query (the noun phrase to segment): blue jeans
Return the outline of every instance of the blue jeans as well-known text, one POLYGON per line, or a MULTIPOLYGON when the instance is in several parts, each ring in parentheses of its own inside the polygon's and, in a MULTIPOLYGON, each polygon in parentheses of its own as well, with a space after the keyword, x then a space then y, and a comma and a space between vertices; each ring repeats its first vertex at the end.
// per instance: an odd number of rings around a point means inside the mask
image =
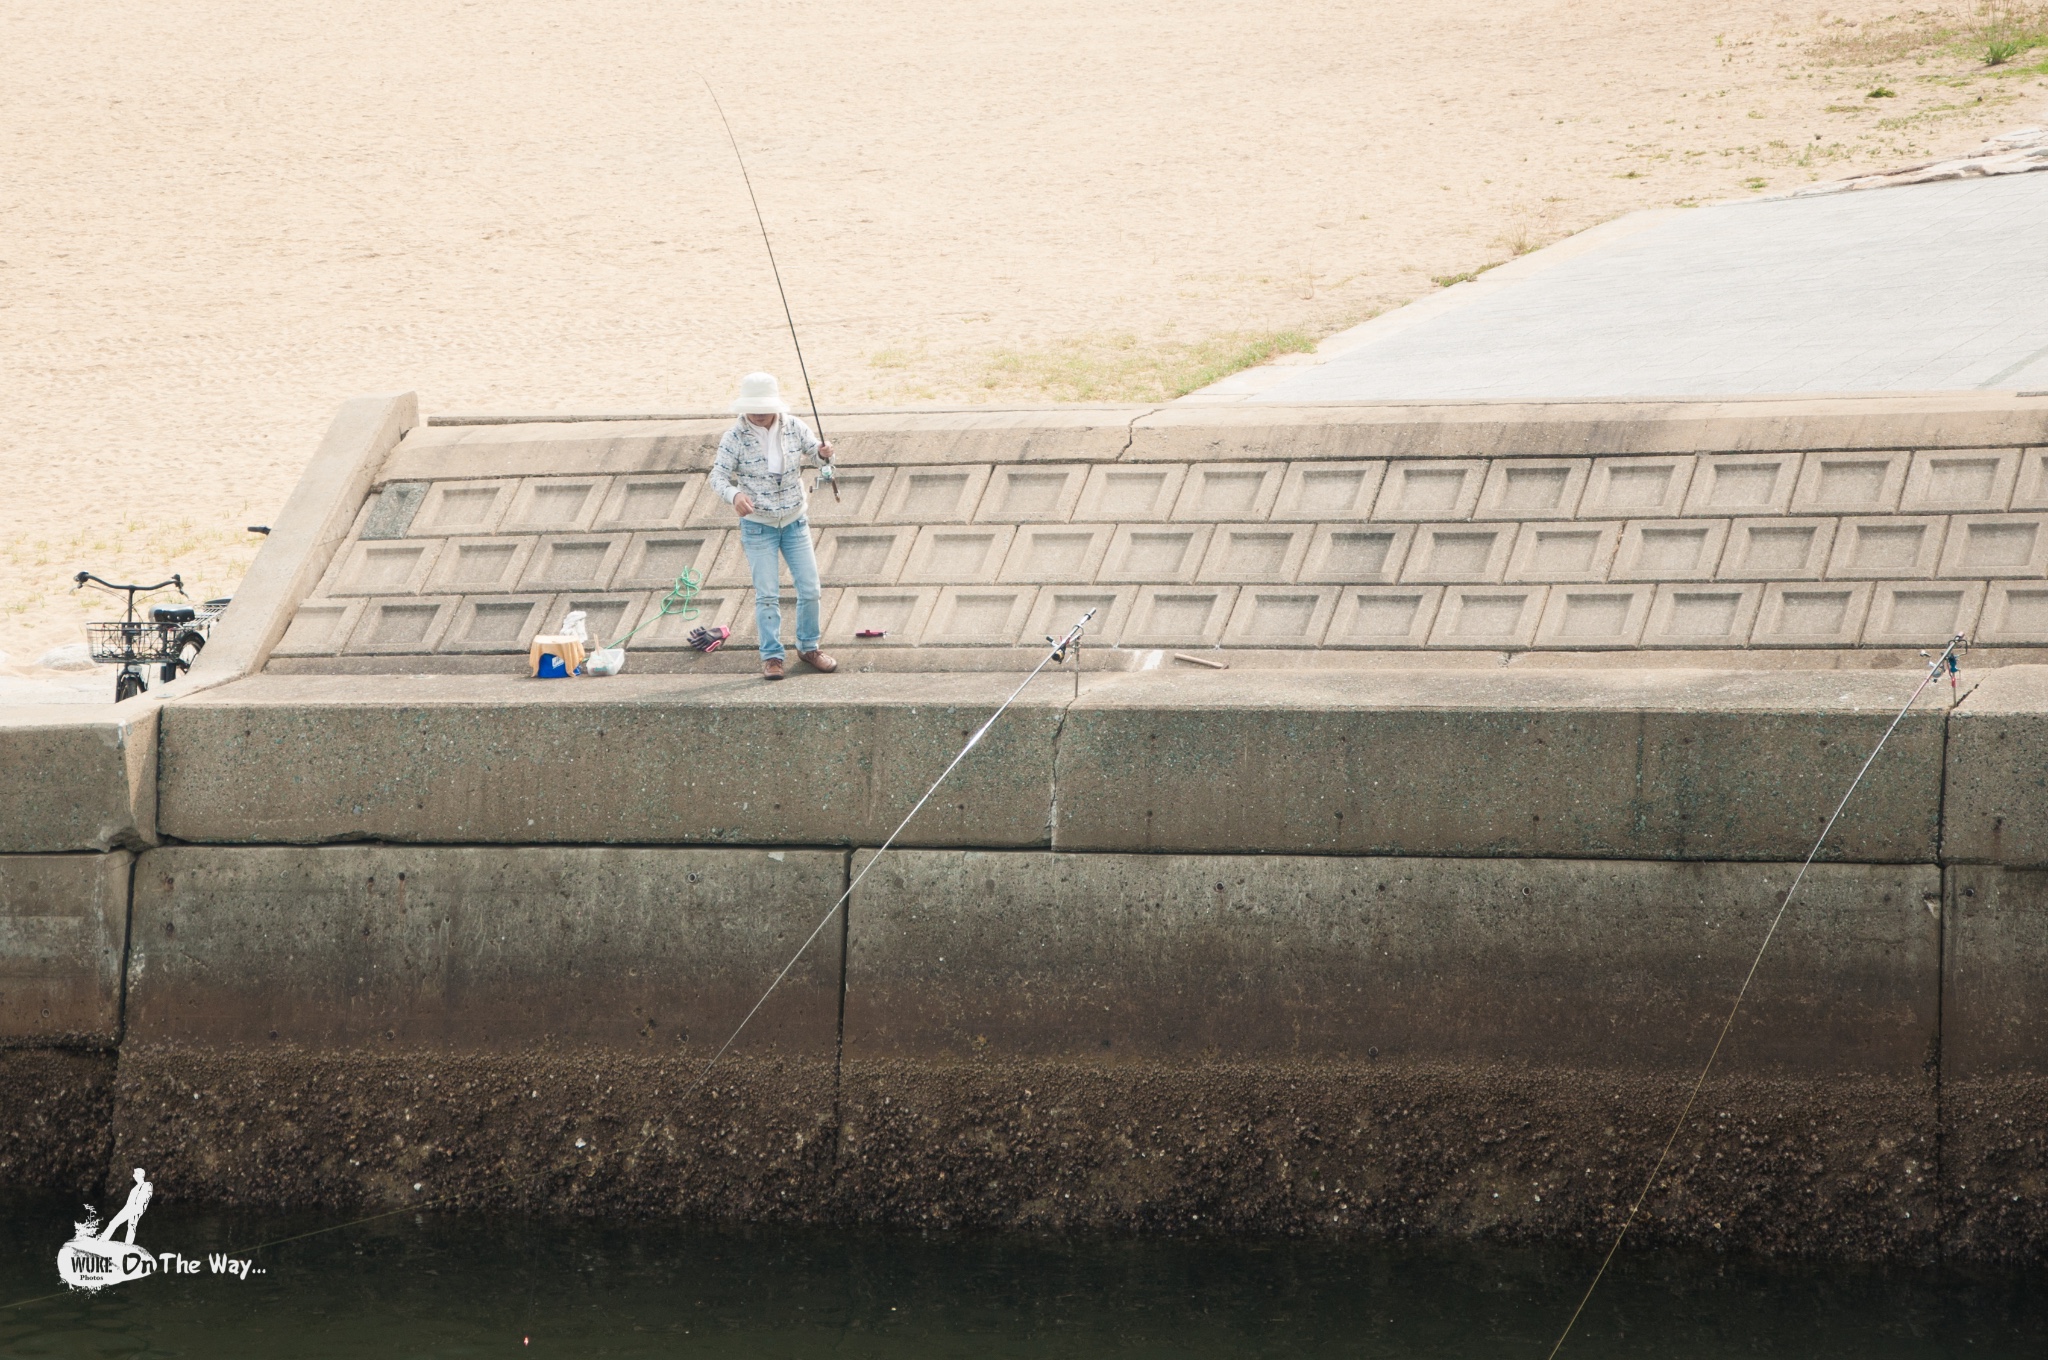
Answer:
POLYGON ((796 625, 797 648, 800 653, 818 650, 821 636, 820 583, 807 516, 778 529, 752 520, 741 520, 742 544, 752 577, 761 656, 765 660, 784 658, 785 650, 779 635, 781 626, 779 557, 787 560, 797 596, 796 625))

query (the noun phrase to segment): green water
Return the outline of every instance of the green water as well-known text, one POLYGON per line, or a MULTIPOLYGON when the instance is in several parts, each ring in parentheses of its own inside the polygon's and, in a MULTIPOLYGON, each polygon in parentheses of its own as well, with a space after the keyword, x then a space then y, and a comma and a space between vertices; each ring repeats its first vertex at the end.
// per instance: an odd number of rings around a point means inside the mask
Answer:
MULTIPOLYGON (((346 1229, 255 1253, 266 1274, 164 1276, 7 1307, 58 1288, 53 1261, 78 1207, 65 1200, 0 1201, 0 1357, 368 1357, 577 1356, 944 1357, 1543 1357, 1593 1266, 1581 1253, 1474 1247, 918 1234, 871 1231, 732 1229, 411 1216, 346 1229)), ((2037 1272, 1844 1268, 1646 1252, 1621 1258, 1566 1351, 1580 1357, 2029 1357, 2048 1355, 2048 1296, 2037 1272)), ((150 1250, 199 1257, 329 1225, 333 1218, 193 1213, 153 1204, 137 1240, 150 1250)))

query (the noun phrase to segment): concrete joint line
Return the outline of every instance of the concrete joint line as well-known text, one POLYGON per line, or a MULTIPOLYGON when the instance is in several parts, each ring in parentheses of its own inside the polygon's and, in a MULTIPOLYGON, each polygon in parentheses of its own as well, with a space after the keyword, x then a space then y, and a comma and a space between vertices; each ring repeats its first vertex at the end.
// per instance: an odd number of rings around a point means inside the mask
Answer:
POLYGON ((1947 943, 1955 880, 1945 854, 1950 732, 1956 711, 1975 685, 1955 696, 1940 724, 1934 858, 1939 880, 1935 929, 1934 1032, 1928 1062, 1930 1069, 1932 1113, 1932 1167, 1936 1240, 1946 1248, 1951 1220, 1951 1195, 1946 1164, 1948 1112, 1945 1105, 1943 1071, 1946 1040, 1946 1013, 1947 943))
POLYGON ((1956 882, 1952 869, 1939 865, 1940 884, 1935 947, 1934 1037, 1930 1056, 1933 1115, 1932 1120, 1935 1227, 1936 1240, 1946 1248, 1952 1219, 1952 1195, 1946 1164, 1948 1116, 1944 1098, 1943 1070, 1946 1040, 1946 1010, 1947 940, 1956 882))
POLYGON ((2048 346, 2044 346, 2008 366, 1980 385, 1979 390, 1994 389, 2000 383, 2014 376, 2048 355, 2048 346))
POLYGON ((851 894, 854 858, 858 849, 848 848, 842 855, 842 900, 839 910, 841 921, 833 1074, 832 1113, 834 1163, 836 1167, 844 1145, 843 1089, 842 1080, 850 948, 850 917, 853 904, 851 894))
POLYGON ((135 887, 142 856, 138 852, 131 858, 128 869, 123 918, 119 977, 114 1020, 114 1041, 112 1046, 118 1066, 119 1049, 126 1039, 126 1015, 133 944, 135 887))

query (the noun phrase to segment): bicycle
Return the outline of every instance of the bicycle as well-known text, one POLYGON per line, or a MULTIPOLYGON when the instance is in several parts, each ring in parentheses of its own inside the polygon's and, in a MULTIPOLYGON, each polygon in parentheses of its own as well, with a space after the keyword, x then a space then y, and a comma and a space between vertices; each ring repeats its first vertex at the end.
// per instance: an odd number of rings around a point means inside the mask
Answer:
POLYGON ((153 585, 112 583, 83 570, 74 577, 74 592, 89 584, 127 595, 125 620, 86 624, 88 644, 94 662, 121 665, 115 684, 116 703, 148 691, 144 669, 156 665, 162 683, 168 683, 190 670, 231 597, 211 599, 198 606, 152 606, 147 619, 136 619, 136 596, 168 588, 185 593, 180 574, 153 585))

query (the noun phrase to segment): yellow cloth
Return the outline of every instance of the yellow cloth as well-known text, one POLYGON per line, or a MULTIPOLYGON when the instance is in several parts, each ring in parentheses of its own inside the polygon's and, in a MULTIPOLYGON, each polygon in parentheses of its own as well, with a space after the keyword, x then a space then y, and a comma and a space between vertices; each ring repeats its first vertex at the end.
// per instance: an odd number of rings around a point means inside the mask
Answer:
POLYGON ((538 677, 542 656, 553 655, 560 658, 565 670, 572 675, 584 664, 586 658, 585 641, 573 637, 560 635, 537 635, 532 641, 529 654, 529 677, 538 677))

